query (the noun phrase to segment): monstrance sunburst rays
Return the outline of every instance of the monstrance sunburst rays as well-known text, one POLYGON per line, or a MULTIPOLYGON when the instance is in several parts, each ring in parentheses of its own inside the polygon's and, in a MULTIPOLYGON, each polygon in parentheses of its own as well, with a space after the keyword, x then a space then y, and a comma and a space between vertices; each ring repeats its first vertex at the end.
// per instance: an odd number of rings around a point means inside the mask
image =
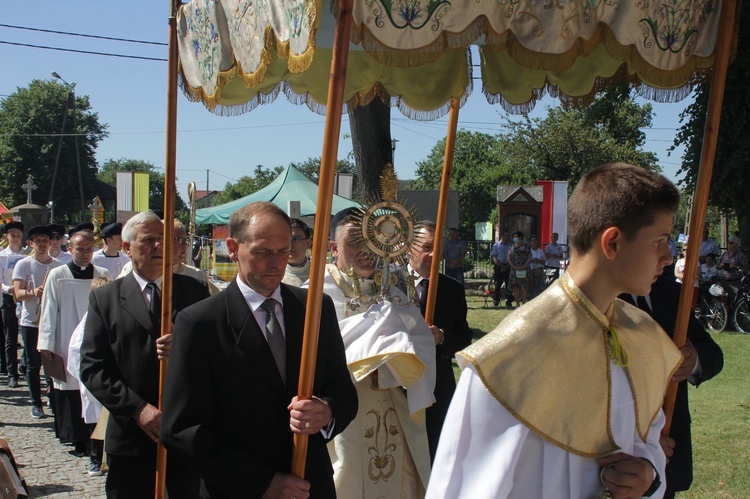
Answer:
POLYGON ((406 306, 413 306, 418 299, 414 283, 417 277, 406 272, 410 251, 415 242, 420 243, 422 238, 421 232, 415 232, 415 209, 406 207, 397 200, 397 178, 392 165, 388 163, 381 177, 380 188, 380 198, 368 200, 367 205, 356 219, 355 223, 362 229, 355 240, 375 263, 374 279, 376 292, 372 295, 362 294, 358 281, 362 278, 351 269, 342 269, 346 274, 352 277, 355 296, 348 304, 353 308, 385 300, 406 306), (406 302, 399 296, 392 296, 389 287, 397 285, 399 278, 399 270, 406 283, 407 297, 406 302))

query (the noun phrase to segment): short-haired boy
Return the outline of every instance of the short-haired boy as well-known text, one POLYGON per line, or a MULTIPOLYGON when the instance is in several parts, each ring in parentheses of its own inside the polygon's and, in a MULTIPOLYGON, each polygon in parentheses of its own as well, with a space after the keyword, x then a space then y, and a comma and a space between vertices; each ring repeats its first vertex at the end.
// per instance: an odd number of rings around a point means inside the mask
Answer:
POLYGON ((569 201, 568 226, 572 259, 568 271, 541 295, 509 315, 494 331, 456 356, 463 371, 444 426, 426 497, 517 498, 574 498, 615 497, 662 497, 665 456, 658 440, 665 420, 661 407, 667 383, 680 362, 680 353, 660 327, 644 312, 616 298, 620 292, 644 295, 672 259, 667 242, 679 197, 676 188, 662 176, 634 166, 620 163, 600 166, 582 177, 569 201))

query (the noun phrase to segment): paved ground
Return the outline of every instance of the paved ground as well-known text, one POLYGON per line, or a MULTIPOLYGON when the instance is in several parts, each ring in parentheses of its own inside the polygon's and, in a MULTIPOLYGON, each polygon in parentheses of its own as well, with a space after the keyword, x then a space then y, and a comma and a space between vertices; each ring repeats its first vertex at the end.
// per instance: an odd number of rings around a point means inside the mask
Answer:
POLYGON ((77 458, 67 453, 73 448, 60 444, 54 435, 53 418, 50 410, 45 408, 48 417, 41 419, 33 419, 30 414, 31 407, 25 381, 21 378, 18 388, 10 389, 7 385, 7 376, 0 377, 0 437, 7 440, 29 488, 29 496, 33 498, 41 497, 60 498, 103 498, 105 477, 89 477, 88 472, 89 458, 77 458))

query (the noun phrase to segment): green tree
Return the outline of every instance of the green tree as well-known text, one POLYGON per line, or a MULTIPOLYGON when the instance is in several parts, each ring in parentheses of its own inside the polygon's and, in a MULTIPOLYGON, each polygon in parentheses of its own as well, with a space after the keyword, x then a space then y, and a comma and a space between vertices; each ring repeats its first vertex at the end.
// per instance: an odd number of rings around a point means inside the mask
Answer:
MULTIPOLYGON (((747 165, 750 157, 750 143, 745 135, 750 128, 750 94, 747 90, 747 82, 750 77, 750 38, 748 30, 750 26, 750 8, 740 9, 738 42, 736 55, 728 69, 714 166, 708 203, 730 216, 733 212, 737 219, 740 235, 743 241, 750 241, 750 205, 748 201, 747 188, 750 183, 750 170, 747 165)), ((693 191, 696 184, 700 161, 712 77, 708 76, 696 89, 694 102, 680 116, 682 125, 675 139, 675 145, 672 150, 682 144, 686 145, 679 173, 684 174, 683 184, 687 191, 693 191)))
POLYGON ((71 89, 52 80, 33 80, 27 88, 20 88, 0 103, 0 196, 3 202, 10 206, 26 203, 26 193, 20 187, 30 174, 38 188, 33 194, 34 201, 40 205, 49 201, 51 190, 55 207, 55 218, 62 223, 81 220, 80 205, 78 165, 76 158, 76 137, 85 199, 89 193, 86 187, 95 177, 97 169, 95 152, 99 142, 107 136, 107 125, 100 122, 97 113, 92 112, 88 96, 76 96, 73 106, 71 89), (57 176, 54 172, 58 147, 60 151, 57 176), (60 135, 65 114, 65 135, 60 135))
POLYGON ((596 97, 592 105, 582 108, 563 106, 548 109, 548 115, 544 118, 531 119, 526 117, 521 122, 508 122, 509 133, 504 136, 508 158, 514 169, 523 170, 534 182, 538 180, 550 180, 569 181, 571 190, 586 172, 603 163, 624 161, 659 172, 656 155, 643 150, 646 135, 640 130, 651 125, 652 112, 650 104, 640 106, 632 100, 627 89, 619 86, 596 97))
MULTIPOLYGON (((123 171, 144 172, 149 173, 149 206, 152 211, 162 211, 164 206, 164 174, 160 173, 153 164, 146 161, 134 159, 121 158, 116 160, 110 159, 104 162, 100 168, 97 175, 98 179, 107 184, 116 187, 116 174, 123 171)), ((186 204, 177 191, 175 198, 175 212, 178 214, 187 210, 186 204)))
MULTIPOLYGON (((640 106, 632 100, 627 87, 618 86, 595 98, 591 105, 581 109, 568 106, 549 108, 546 118, 531 119, 527 116, 516 122, 506 119, 507 132, 498 136, 460 131, 457 136, 451 188, 460 191, 460 234, 463 239, 473 238, 475 222, 489 220, 496 205, 496 185, 533 185, 539 180, 569 181, 571 190, 585 172, 603 163, 624 161, 658 171, 655 154, 643 150, 645 136, 640 129, 651 125, 652 113, 650 105, 640 106)), ((445 146, 444 139, 435 146, 426 160, 418 163, 415 180, 410 184, 413 189, 438 189, 440 184, 445 146)))
MULTIPOLYGON (((474 222, 489 220, 490 213, 496 204, 496 188, 498 184, 525 183, 526 179, 521 170, 512 170, 505 158, 504 144, 497 136, 461 130, 457 134, 451 181, 451 189, 459 191, 459 204, 460 236, 464 239, 474 239, 474 222)), ((445 138, 435 145, 426 159, 417 163, 416 178, 410 182, 409 188, 419 190, 436 190, 440 188, 445 148, 445 138)))

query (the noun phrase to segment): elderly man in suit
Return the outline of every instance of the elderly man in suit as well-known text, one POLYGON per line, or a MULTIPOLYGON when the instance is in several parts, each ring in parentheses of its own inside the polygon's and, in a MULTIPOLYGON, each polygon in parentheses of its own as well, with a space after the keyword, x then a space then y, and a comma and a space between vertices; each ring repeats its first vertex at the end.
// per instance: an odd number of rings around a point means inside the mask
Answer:
MULTIPOLYGON (((679 382, 667 448, 668 461, 666 468, 666 491, 664 497, 670 499, 675 497, 675 492, 689 489, 693 479, 693 470, 691 427, 687 383, 697 386, 718 374, 723 369, 723 352, 710 335, 691 314, 688 327, 686 344, 681 350, 684 357, 683 362, 673 376, 673 381, 679 382)), ((629 294, 619 295, 622 299, 637 306, 650 314, 669 335, 673 336, 676 320, 680 289, 680 285, 672 280, 670 276, 662 276, 653 284, 650 295, 637 297, 629 294)))
MULTIPOLYGON (((456 386, 452 363, 455 353, 471 344, 472 334, 467 321, 467 306, 464 287, 454 280, 440 273, 438 279, 438 288, 433 323, 430 328, 435 340, 436 367, 435 404, 426 410, 426 423, 431 462, 434 458, 445 417, 456 386)), ((409 255, 408 270, 418 275, 415 283, 420 299, 420 311, 424 316, 434 247, 436 224, 432 221, 419 221, 416 227, 415 242, 409 255)))
POLYGON ((175 327, 178 332, 174 340, 165 390, 162 440, 169 451, 182 451, 194 460, 212 498, 336 498, 326 443, 345 428, 357 413, 357 396, 347 368, 343 344, 331 298, 323 296, 318 353, 312 400, 297 399, 307 290, 281 284, 289 256, 291 241, 290 218, 272 203, 253 203, 236 212, 229 218, 230 236, 226 242, 230 257, 238 266, 237 277, 226 290, 179 313, 175 327), (290 475, 294 433, 309 435, 305 474, 304 479, 290 475))
MULTIPOLYGON (((156 453, 162 415, 158 408, 159 360, 168 357, 172 335, 160 336, 162 267, 163 255, 163 223, 152 211, 136 214, 127 222, 122 232, 125 250, 132 259, 133 272, 91 292, 81 351, 80 373, 82 382, 110 413, 105 440, 109 469, 106 485, 107 496, 111 498, 132 498, 151 497, 155 489, 156 453)), ((171 497, 187 498, 199 496, 200 481, 178 454, 174 453, 169 456, 167 472, 167 488, 171 497)), ((209 296, 206 287, 194 279, 174 274, 172 305, 174 313, 209 296)))

